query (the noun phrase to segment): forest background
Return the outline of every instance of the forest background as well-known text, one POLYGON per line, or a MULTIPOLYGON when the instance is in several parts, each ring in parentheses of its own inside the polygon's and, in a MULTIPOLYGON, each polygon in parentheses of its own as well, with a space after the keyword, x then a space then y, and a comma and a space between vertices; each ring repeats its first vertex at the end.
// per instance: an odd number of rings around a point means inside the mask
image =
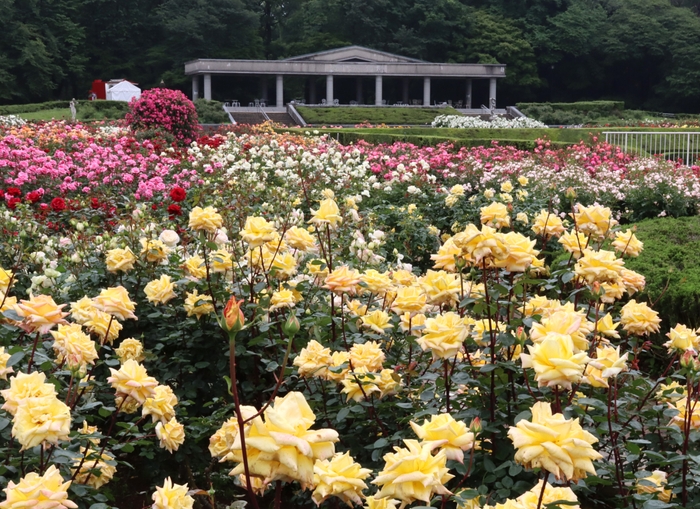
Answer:
POLYGON ((499 102, 510 104, 520 101, 565 101, 607 99, 624 100, 627 107, 659 111, 700 112, 700 0, 0 0, 0 103, 19 103, 71 98, 86 98, 93 79, 126 78, 148 88, 163 83, 190 93, 190 79, 184 75, 184 62, 198 58, 276 59, 353 44, 436 62, 507 63, 507 77, 499 88, 499 102))

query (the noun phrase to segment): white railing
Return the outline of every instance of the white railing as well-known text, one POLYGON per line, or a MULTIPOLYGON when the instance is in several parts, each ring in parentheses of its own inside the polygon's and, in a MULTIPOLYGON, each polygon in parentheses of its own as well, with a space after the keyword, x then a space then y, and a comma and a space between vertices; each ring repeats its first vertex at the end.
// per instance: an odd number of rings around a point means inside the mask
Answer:
POLYGON ((605 131, 605 142, 618 146, 625 152, 630 152, 640 155, 658 155, 668 159, 675 160, 682 159, 685 165, 694 165, 700 156, 700 132, 673 132, 613 131, 605 131))
POLYGON ((270 119, 266 112, 264 110, 262 104, 258 104, 257 107, 258 112, 261 113, 266 121, 269 121, 270 119))

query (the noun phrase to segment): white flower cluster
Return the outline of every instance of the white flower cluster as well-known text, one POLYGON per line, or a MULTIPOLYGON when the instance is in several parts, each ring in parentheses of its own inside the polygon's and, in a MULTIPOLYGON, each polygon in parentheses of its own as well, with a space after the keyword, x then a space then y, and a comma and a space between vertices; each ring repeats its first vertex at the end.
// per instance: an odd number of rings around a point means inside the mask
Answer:
POLYGON ((527 117, 523 117, 514 119, 508 119, 504 117, 495 116, 490 120, 484 120, 475 116, 447 115, 439 115, 432 121, 432 127, 461 128, 547 128, 547 126, 541 122, 527 117))
POLYGON ((26 120, 16 115, 7 115, 1 116, 0 114, 0 126, 8 128, 11 127, 20 127, 26 124, 27 122, 26 120))

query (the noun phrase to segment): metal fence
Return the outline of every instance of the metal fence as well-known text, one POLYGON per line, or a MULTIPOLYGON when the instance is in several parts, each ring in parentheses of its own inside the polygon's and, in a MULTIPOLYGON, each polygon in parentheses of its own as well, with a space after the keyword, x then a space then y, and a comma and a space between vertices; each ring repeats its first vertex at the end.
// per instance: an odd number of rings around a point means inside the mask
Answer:
POLYGON ((608 131, 603 133, 607 143, 618 146, 625 152, 629 152, 644 156, 656 155, 673 160, 683 159, 684 164, 689 165, 695 164, 700 157, 700 132, 672 132, 608 131))

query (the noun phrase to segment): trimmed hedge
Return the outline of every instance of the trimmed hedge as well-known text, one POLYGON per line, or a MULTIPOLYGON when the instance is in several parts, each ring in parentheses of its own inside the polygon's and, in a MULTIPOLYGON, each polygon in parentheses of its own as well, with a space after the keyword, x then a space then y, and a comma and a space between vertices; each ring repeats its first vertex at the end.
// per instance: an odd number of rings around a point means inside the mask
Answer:
MULTIPOLYGON (((5 115, 36 112, 46 110, 70 108, 70 100, 62 100, 60 101, 51 101, 42 103, 22 104, 0 106, 0 115, 5 115)), ((123 111, 125 114, 128 109, 128 103, 123 101, 114 101, 98 100, 94 101, 84 100, 76 100, 78 110, 85 108, 88 106, 94 111, 100 112, 111 111, 123 111)))
POLYGON ((658 311, 662 320, 662 327, 665 332, 679 322, 693 328, 700 327, 700 256, 700 216, 650 219, 638 223, 636 235, 644 244, 644 249, 639 257, 625 260, 625 266, 646 276, 646 290, 635 299, 655 303, 654 309, 658 311))

